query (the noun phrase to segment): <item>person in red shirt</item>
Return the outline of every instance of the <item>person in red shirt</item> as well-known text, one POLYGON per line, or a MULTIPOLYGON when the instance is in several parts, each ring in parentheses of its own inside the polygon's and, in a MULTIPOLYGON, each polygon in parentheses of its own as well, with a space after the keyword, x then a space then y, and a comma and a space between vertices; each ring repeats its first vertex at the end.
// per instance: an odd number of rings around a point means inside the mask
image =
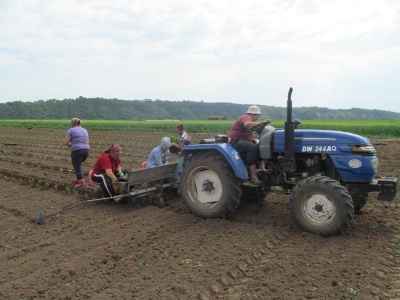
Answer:
POLYGON ((256 164, 258 163, 260 169, 266 169, 263 161, 260 157, 259 150, 259 146, 254 138, 253 132, 246 132, 246 130, 260 123, 256 122, 261 114, 259 106, 250 106, 245 114, 239 117, 233 124, 228 134, 229 141, 231 146, 240 154, 246 156, 246 164, 248 165, 250 174, 250 182, 255 185, 260 185, 261 183, 257 176, 256 169, 256 164))
POLYGON ((94 165, 93 171, 91 179, 95 182, 100 183, 102 189, 106 197, 113 197, 117 195, 113 187, 113 181, 117 180, 118 176, 120 178, 124 176, 121 169, 121 163, 120 156, 122 152, 121 146, 117 144, 113 144, 110 148, 104 151, 97 159, 94 165))

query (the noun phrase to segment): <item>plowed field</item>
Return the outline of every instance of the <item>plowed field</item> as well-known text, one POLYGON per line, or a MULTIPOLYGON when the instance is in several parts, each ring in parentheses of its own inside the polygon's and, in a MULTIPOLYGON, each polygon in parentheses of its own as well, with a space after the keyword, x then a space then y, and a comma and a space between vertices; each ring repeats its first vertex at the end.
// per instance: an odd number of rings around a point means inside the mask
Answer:
MULTIPOLYGON (((161 209, 155 206, 102 201, 88 204, 82 200, 97 198, 97 187, 89 186, 79 190, 73 188, 69 148, 62 145, 66 130, 4 128, 0 129, 0 251, 0 299, 252 299, 400 299, 400 207, 399 196, 392 202, 376 201, 376 194, 370 194, 370 198, 360 214, 355 215, 351 225, 342 235, 326 238, 301 231, 290 215, 288 196, 271 194, 261 203, 243 201, 230 219, 202 220, 189 213, 173 189, 166 194, 167 206, 161 209), (38 212, 43 211, 45 216, 74 205, 78 206, 46 218, 43 225, 38 225, 38 212)), ((86 176, 99 154, 113 143, 119 143, 123 150, 122 161, 125 169, 138 169, 153 147, 158 145, 163 133, 90 131, 91 154, 83 167, 86 176)), ((379 160, 379 176, 400 177, 400 140, 376 140, 379 160)), ((193 134, 194 143, 209 135, 193 134)))

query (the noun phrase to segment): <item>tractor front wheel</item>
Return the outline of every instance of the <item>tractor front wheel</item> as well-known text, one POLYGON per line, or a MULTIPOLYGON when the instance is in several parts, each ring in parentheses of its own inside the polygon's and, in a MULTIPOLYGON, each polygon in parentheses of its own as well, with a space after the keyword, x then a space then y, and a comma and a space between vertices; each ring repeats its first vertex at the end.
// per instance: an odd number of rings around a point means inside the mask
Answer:
POLYGON ((320 176, 314 176, 303 180, 294 188, 290 196, 290 204, 293 216, 297 221, 301 227, 307 231, 327 237, 342 233, 349 225, 353 219, 354 209, 352 199, 347 190, 336 181, 328 177, 320 176))

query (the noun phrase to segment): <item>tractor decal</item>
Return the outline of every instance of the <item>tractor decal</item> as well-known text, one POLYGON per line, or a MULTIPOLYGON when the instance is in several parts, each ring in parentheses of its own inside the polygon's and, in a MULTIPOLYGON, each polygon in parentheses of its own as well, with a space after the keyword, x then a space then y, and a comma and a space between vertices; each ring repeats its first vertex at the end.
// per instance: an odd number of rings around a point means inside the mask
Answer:
POLYGON ((322 146, 318 145, 319 146, 304 146, 300 149, 302 149, 302 152, 335 152, 337 151, 337 147, 333 145, 326 145, 322 146))
POLYGON ((360 168, 362 166, 362 162, 360 160, 356 159, 351 159, 348 163, 348 165, 352 168, 360 168))

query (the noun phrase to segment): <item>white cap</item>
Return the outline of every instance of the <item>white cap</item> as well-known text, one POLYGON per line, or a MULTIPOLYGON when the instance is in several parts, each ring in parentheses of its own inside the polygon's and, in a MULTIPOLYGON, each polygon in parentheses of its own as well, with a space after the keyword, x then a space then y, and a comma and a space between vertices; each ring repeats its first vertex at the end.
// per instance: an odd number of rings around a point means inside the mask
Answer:
POLYGON ((259 107, 257 106, 251 106, 247 109, 249 110, 245 113, 250 114, 256 114, 261 115, 261 112, 259 107))

